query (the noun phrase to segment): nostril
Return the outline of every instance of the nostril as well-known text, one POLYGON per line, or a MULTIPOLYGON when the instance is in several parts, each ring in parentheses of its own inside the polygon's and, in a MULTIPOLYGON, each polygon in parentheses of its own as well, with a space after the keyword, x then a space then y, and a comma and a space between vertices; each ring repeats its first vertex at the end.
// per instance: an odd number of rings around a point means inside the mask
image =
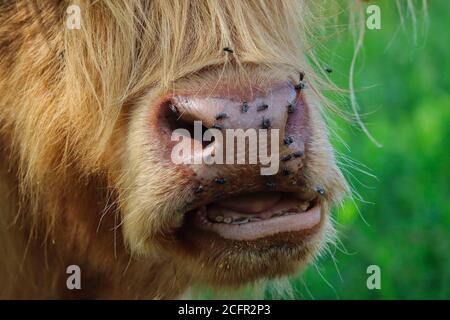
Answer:
POLYGON ((183 117, 182 113, 178 107, 172 101, 168 101, 162 105, 164 117, 163 116, 163 121, 160 125, 164 128, 161 128, 170 135, 177 129, 183 129, 188 131, 191 138, 195 141, 202 143, 202 148, 204 149, 210 145, 214 143, 214 136, 212 136, 211 141, 203 141, 202 136, 203 138, 204 134, 208 129, 203 124, 200 138, 195 132, 194 120, 187 119, 183 117))

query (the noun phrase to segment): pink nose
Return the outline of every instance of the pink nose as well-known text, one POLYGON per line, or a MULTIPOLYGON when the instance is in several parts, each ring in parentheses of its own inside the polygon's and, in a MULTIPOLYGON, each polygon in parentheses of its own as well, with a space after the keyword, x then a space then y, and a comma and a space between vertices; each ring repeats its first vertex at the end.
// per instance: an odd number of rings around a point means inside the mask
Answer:
POLYGON ((224 96, 199 96, 181 95, 172 97, 163 107, 167 108, 166 121, 160 122, 163 127, 161 132, 171 133, 180 128, 190 133, 194 145, 189 160, 182 163, 193 172, 193 176, 198 180, 196 193, 211 192, 215 194, 219 191, 232 193, 252 190, 275 189, 280 186, 291 187, 296 184, 303 163, 305 148, 306 111, 299 92, 290 86, 283 86, 267 90, 264 94, 256 95, 250 100, 238 95, 224 96), (279 154, 271 160, 277 161, 277 170, 267 175, 261 173, 262 162, 250 163, 250 153, 258 149, 259 145, 252 145, 250 140, 246 140, 244 148, 240 149, 237 145, 231 152, 234 162, 226 163, 225 159, 229 159, 229 150, 227 143, 229 136, 235 133, 235 129, 241 129, 247 132, 254 130, 261 144, 260 134, 261 130, 266 130, 267 134, 268 150, 275 150, 279 154), (204 132, 209 129, 215 129, 222 133, 224 140, 200 141, 204 132), (219 150, 223 155, 224 163, 206 163, 198 160, 205 159, 205 155, 216 156, 219 150), (201 128, 200 136, 195 137, 195 128, 201 128), (245 164, 236 160, 244 155, 245 164), (244 149, 245 155, 239 154, 244 149), (274 142, 278 148, 273 148, 274 142))

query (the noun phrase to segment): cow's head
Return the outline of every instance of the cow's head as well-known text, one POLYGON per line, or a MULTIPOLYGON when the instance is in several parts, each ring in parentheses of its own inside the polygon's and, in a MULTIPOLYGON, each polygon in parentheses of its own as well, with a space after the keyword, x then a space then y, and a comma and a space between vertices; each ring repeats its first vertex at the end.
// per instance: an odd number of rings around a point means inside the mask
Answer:
MULTIPOLYGON (((320 114, 323 108, 317 77, 309 63, 311 26, 315 23, 308 1, 242 1, 132 0, 126 1, 80 1, 81 29, 70 29, 61 24, 67 5, 46 4, 42 11, 42 21, 33 21, 31 34, 40 40, 33 45, 21 47, 33 60, 15 62, 15 74, 43 75, 29 90, 35 96, 34 107, 15 115, 23 128, 22 139, 28 143, 21 146, 25 177, 39 182, 44 194, 50 194, 42 182, 52 177, 61 178, 68 160, 78 173, 64 174, 78 184, 81 176, 105 179, 112 196, 105 209, 118 208, 117 230, 121 230, 128 250, 137 257, 175 261, 177 270, 200 282, 219 284, 237 284, 294 272, 310 261, 333 231, 329 217, 329 209, 346 191, 346 183, 336 165, 326 126, 320 114), (241 134, 234 150, 226 144, 230 137, 241 134), (191 154, 180 152, 181 143, 192 145, 191 154), (205 163, 223 153, 225 163, 205 163), (248 163, 251 155, 256 156, 256 163, 248 163), (38 126, 40 135, 32 133, 38 126), (238 163, 243 154, 246 161, 238 163)), ((26 95, 23 104, 30 103, 26 95)))

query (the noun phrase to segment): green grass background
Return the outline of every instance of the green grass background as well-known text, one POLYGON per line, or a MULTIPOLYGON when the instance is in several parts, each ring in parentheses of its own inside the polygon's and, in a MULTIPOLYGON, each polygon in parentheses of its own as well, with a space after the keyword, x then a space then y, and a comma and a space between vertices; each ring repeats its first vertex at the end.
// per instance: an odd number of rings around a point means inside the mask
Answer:
MULTIPOLYGON (((364 48, 358 59, 355 77, 355 86, 362 113, 371 113, 363 118, 370 131, 384 147, 378 148, 357 128, 338 119, 339 134, 350 150, 336 139, 334 144, 339 152, 361 163, 358 167, 375 175, 375 179, 345 165, 346 175, 365 202, 355 200, 367 224, 362 220, 353 202, 347 201, 342 209, 336 209, 333 214, 338 223, 338 228, 342 244, 332 250, 336 263, 329 254, 320 259, 315 267, 310 268, 302 275, 292 279, 297 299, 450 299, 450 56, 450 2, 443 0, 428 0, 428 16, 424 18, 421 5, 416 2, 416 22, 403 6, 403 26, 394 1, 376 1, 381 7, 382 30, 366 30, 364 48), (366 285, 368 265, 377 264, 381 269, 381 290, 368 290, 366 285)), ((321 57, 336 71, 330 76, 341 88, 348 88, 348 72, 354 48, 353 38, 346 32, 329 40, 329 48, 321 57)), ((269 289, 265 293, 266 298, 282 298, 269 289)))
MULTIPOLYGON (((412 13, 407 11, 406 0, 400 0, 402 18, 394 0, 375 1, 381 8, 382 30, 366 30, 364 48, 358 58, 354 83, 361 112, 370 131, 383 146, 379 148, 356 126, 336 117, 337 132, 348 148, 333 135, 332 141, 339 153, 357 162, 356 168, 350 168, 339 155, 339 161, 344 163, 342 167, 353 188, 364 200, 347 201, 333 212, 341 242, 337 248, 330 247, 332 254, 326 254, 304 273, 290 279, 294 299, 450 299, 450 56, 450 2, 446 0, 429 0, 427 18, 423 13, 421 2, 415 1, 415 24, 412 13), (381 270, 381 290, 369 290, 366 285, 368 275, 366 271, 369 265, 378 265, 381 270), (360 171, 366 171, 377 177, 371 177, 360 171)), ((330 22, 330 28, 337 34, 327 38, 327 50, 321 48, 320 57, 324 64, 332 66, 334 72, 329 76, 340 88, 348 88, 349 67, 354 50, 354 39, 344 24, 351 20, 344 14, 341 22, 330 22)), ((267 299, 287 299, 289 295, 280 293, 269 285, 262 295, 267 299)), ((214 294, 207 288, 200 293, 199 298, 215 298, 214 294)), ((230 297, 250 297, 249 292, 230 297)), ((341 99, 338 103, 349 108, 341 99)))

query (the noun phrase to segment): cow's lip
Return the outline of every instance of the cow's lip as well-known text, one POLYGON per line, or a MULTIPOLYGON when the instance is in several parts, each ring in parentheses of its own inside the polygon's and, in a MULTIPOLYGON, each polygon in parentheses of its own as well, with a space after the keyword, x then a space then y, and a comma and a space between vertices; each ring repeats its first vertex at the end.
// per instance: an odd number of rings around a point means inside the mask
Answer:
POLYGON ((202 206, 193 212, 195 224, 202 229, 207 231, 211 231, 226 239, 241 241, 250 241, 268 237, 279 234, 286 233, 304 231, 311 231, 321 223, 321 205, 317 198, 306 201, 292 194, 286 193, 282 193, 277 202, 268 204, 267 208, 260 208, 259 212, 240 212, 225 208, 215 203, 202 206))

